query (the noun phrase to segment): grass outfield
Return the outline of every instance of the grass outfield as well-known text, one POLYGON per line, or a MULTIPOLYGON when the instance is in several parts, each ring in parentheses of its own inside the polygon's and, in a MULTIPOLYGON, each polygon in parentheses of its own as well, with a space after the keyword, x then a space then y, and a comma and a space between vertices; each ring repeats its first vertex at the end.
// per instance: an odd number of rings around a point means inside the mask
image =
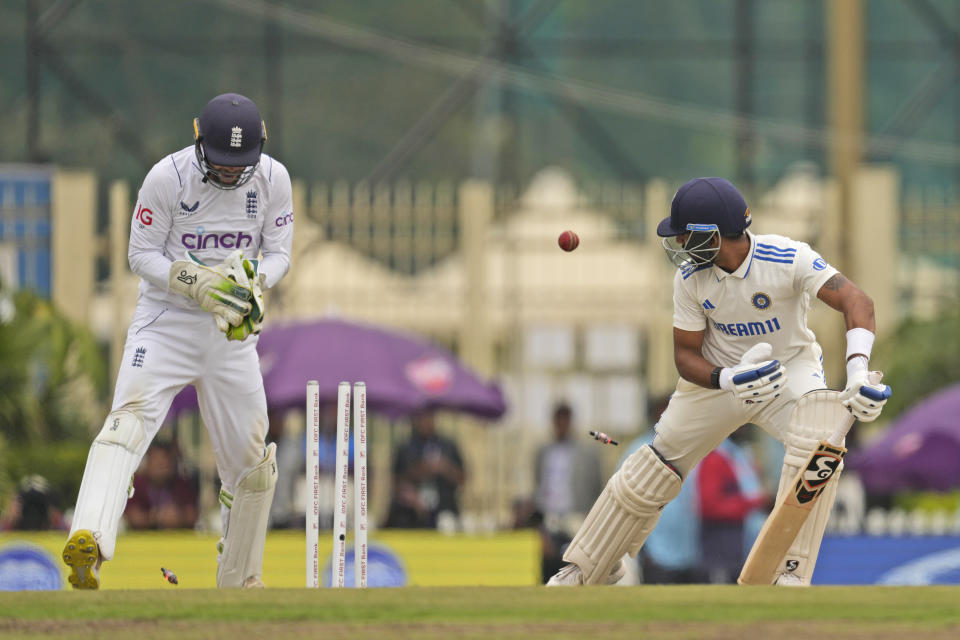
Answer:
POLYGON ((806 589, 721 586, 660 586, 548 589, 541 587, 417 587, 391 589, 343 590, 270 589, 253 592, 221 592, 203 589, 183 590, 172 586, 159 590, 80 592, 20 592, 0 594, 0 638, 211 638, 241 639, 258 637, 276 640, 283 638, 480 638, 491 640, 502 638, 620 638, 761 639, 802 637, 936 640, 960 637, 960 589, 953 587, 817 587, 806 589))

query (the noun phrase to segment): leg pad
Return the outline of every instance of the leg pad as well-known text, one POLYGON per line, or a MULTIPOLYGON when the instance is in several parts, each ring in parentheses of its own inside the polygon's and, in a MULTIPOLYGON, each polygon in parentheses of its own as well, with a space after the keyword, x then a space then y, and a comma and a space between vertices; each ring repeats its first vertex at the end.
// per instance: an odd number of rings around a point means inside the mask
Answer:
POLYGON ((89 452, 72 523, 71 535, 82 529, 91 531, 98 545, 103 560, 110 560, 114 555, 118 525, 130 493, 132 477, 149 443, 143 421, 137 413, 124 409, 109 413, 104 425, 92 444, 89 452))
POLYGON ((564 560, 579 566, 583 576, 583 584, 605 584, 611 569, 625 553, 636 554, 656 524, 662 508, 680 492, 681 479, 674 469, 664 462, 650 445, 641 448, 627 459, 609 481, 590 511, 564 555, 564 560))
POLYGON ((222 550, 219 560, 216 585, 221 588, 239 588, 256 583, 262 586, 261 578, 264 546, 269 512, 277 480, 276 445, 271 443, 267 448, 265 457, 241 478, 234 494, 225 491, 221 491, 221 501, 229 510, 222 542, 222 550))

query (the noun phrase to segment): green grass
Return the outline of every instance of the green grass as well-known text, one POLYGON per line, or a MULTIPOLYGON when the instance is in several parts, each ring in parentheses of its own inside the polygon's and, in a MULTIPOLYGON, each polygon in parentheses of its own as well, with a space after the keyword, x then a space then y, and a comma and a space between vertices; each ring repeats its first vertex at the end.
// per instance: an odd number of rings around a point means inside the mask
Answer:
POLYGON ((754 588, 727 586, 659 586, 559 589, 536 587, 433 587, 355 590, 268 589, 256 592, 225 592, 201 589, 185 590, 171 586, 160 590, 84 592, 25 592, 0 594, 0 638, 74 637, 197 638, 265 637, 271 640, 290 637, 459 638, 743 638, 759 640, 772 637, 913 638, 928 640, 960 637, 960 589, 949 587, 818 587, 806 589, 754 588))

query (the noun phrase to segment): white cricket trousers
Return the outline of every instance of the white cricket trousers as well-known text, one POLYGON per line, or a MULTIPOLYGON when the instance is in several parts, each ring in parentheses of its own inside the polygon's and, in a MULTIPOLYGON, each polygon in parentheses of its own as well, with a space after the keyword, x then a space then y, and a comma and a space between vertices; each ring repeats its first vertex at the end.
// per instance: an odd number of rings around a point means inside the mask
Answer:
POLYGON ((224 488, 232 493, 242 474, 260 462, 264 454, 264 443, 268 427, 267 408, 257 350, 258 336, 251 336, 244 341, 229 341, 217 327, 211 313, 140 303, 128 331, 111 410, 128 409, 142 418, 149 442, 155 437, 177 393, 188 384, 193 384, 197 391, 201 418, 209 433, 218 472, 224 488))
POLYGON ((794 405, 802 395, 812 390, 826 388, 820 347, 814 343, 810 348, 791 360, 783 363, 787 371, 787 387, 781 395, 772 401, 746 406, 729 391, 704 388, 681 378, 666 408, 655 427, 656 435, 652 443, 655 449, 680 472, 684 479, 697 463, 740 426, 749 423, 755 423, 783 444, 794 405))

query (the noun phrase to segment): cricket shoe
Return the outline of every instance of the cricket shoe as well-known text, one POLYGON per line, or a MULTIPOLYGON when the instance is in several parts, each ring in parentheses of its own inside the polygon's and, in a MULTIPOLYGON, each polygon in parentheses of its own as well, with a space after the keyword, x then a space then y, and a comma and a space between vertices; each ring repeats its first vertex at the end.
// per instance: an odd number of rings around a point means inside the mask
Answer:
POLYGON ((266 587, 259 575, 254 575, 246 578, 243 583, 242 588, 245 589, 261 589, 266 587))
MULTIPOLYGON (((546 585, 547 587, 562 586, 583 586, 583 575, 581 570, 577 564, 568 564, 563 567, 553 576, 549 580, 546 585)), ((627 573, 622 560, 618 560, 616 564, 612 567, 606 580, 606 584, 611 585, 617 583, 627 573)))
POLYGON ((102 561, 98 546, 91 531, 87 529, 79 529, 70 536, 63 550, 62 557, 64 562, 71 570, 68 580, 75 589, 83 589, 98 590, 100 583, 99 573, 102 561))

